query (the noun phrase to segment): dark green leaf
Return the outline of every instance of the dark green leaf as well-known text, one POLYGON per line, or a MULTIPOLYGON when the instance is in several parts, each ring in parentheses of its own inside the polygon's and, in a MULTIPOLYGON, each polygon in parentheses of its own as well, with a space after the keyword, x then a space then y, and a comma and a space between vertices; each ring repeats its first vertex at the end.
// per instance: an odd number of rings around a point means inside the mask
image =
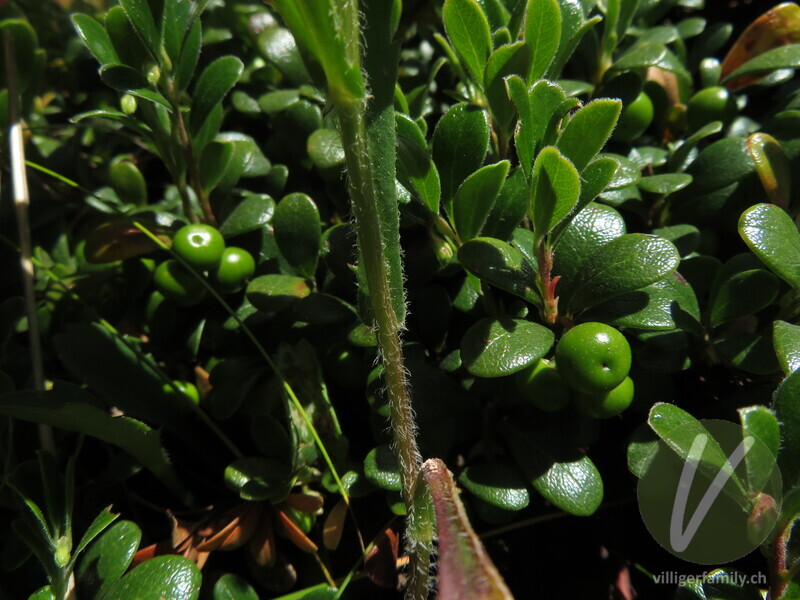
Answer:
POLYGON ((681 170, 686 166, 686 162, 691 153, 697 146, 700 141, 705 138, 720 132, 723 128, 723 123, 720 121, 714 121, 705 125, 686 139, 675 151, 668 161, 668 166, 673 169, 681 170))
POLYGON ((258 47, 263 56, 273 64, 287 78, 290 85, 295 86, 310 83, 311 79, 309 74, 304 65, 292 34, 287 29, 280 27, 270 27, 258 36, 258 47))
POLYGON ((193 562, 181 556, 170 555, 156 557, 145 562, 134 569, 114 584, 108 588, 105 597, 127 600, 196 600, 199 596, 202 577, 199 569, 193 562))
POLYGON ((493 238, 476 238, 464 244, 458 251, 459 262, 470 272, 493 286, 518 296, 535 305, 539 305, 541 301, 535 289, 535 270, 521 252, 509 244, 493 238))
POLYGON ((200 55, 202 43, 202 26, 198 19, 188 32, 181 51, 179 60, 175 66, 175 79, 179 89, 182 91, 186 89, 193 77, 200 55))
POLYGON ((437 169, 433 162, 424 137, 417 124, 410 118, 398 112, 395 117, 397 140, 397 176, 400 182, 420 199, 433 215, 439 215, 439 202, 441 191, 439 176, 437 169))
POLYGON ((300 299, 308 296, 311 292, 305 279, 283 274, 272 274, 257 277, 251 281, 246 290, 246 295, 251 304, 259 310, 266 312, 276 312, 292 306, 300 299))
POLYGON ((252 231, 260 229, 271 220, 275 210, 275 202, 270 196, 260 194, 246 195, 233 209, 220 226, 220 232, 226 238, 231 238, 252 231))
POLYGON ((542 78, 550 66, 558 50, 561 37, 562 19, 561 9, 557 0, 528 0, 524 37, 531 50, 531 67, 526 80, 531 83, 542 78))
POLYGON ((214 586, 213 595, 213 600, 259 600, 259 596, 251 585, 243 578, 235 574, 227 573, 218 579, 214 586))
POLYGON ((197 132, 205 121, 212 109, 220 103, 237 82, 245 66, 239 58, 232 56, 222 56, 207 66, 195 84, 190 116, 192 131, 197 132))
POLYGON ((284 500, 289 493, 293 483, 289 464, 272 459, 260 457, 244 457, 236 460, 227 466, 224 473, 225 484, 231 490, 237 492, 243 500, 278 502, 284 500))
POLYGON ((88 15, 77 13, 79 14, 73 14, 71 18, 74 26, 84 43, 101 64, 114 63, 119 63, 119 59, 109 36, 104 27, 97 21, 88 15))
POLYGON ((585 516, 593 514, 602 502, 603 494, 603 483, 599 472, 589 457, 574 449, 566 446, 563 439, 554 438, 554 431, 546 431, 543 424, 529 431, 521 429, 517 423, 505 422, 502 427, 505 441, 512 455, 527 479, 538 493, 558 508, 574 515, 585 516))
POLYGON ((686 257, 694 253, 700 243, 701 237, 699 230, 695 226, 684 224, 670 226, 654 229, 653 234, 663 237, 673 243, 679 251, 682 257, 686 257))
POLYGON ((620 113, 622 104, 619 100, 600 99, 591 102, 582 108, 574 115, 565 128, 558 141, 557 146, 564 156, 570 159, 577 171, 581 172, 604 146, 616 123, 620 113))
POLYGON ((493 462, 468 466, 459 476, 458 481, 473 494, 482 500, 494 506, 511 511, 521 510, 529 504, 530 498, 526 483, 514 466, 506 462, 493 462))
POLYGON ((99 537, 83 555, 76 570, 79 594, 88 598, 99 598, 107 588, 119 579, 129 567, 138 548, 142 535, 140 528, 134 523, 130 521, 119 521, 99 537))
POLYGON ((529 202, 528 186, 525 178, 520 169, 515 169, 506 179, 481 234, 503 240, 508 240, 527 213, 529 202))
POLYGON ((554 340, 554 333, 543 326, 521 319, 504 318, 500 319, 486 318, 472 325, 465 334, 461 343, 461 355, 464 366, 470 373, 479 377, 500 377, 512 374, 525 368, 544 356, 552 347, 554 340))
POLYGON ((715 291, 713 303, 710 310, 710 325, 715 327, 738 318, 753 314, 770 305, 777 298, 780 284, 777 278, 767 271, 759 268, 738 273, 724 281, 720 287, 715 291))
POLYGON ((119 514, 112 514, 110 505, 100 513, 89 526, 72 552, 72 562, 87 548, 90 543, 118 518, 119 514))
POLYGON ((65 391, 56 388, 45 393, 28 391, 5 394, 0 399, 0 414, 14 418, 48 425, 85 434, 123 449, 136 459, 181 498, 186 498, 186 493, 169 462, 166 452, 161 445, 159 432, 136 420, 126 417, 113 417, 93 402, 87 392, 74 390, 65 391))
POLYGON ((716 350, 722 358, 730 362, 737 368, 744 371, 761 375, 771 374, 780 369, 773 349, 771 328, 756 332, 740 331, 732 329, 725 332, 713 342, 716 350))
POLYGON ((480 6, 475 0, 446 0, 442 13, 445 30, 461 63, 465 66, 473 81, 479 85, 483 83, 484 69, 492 49, 491 33, 487 19, 480 6))
POLYGON ((140 72, 130 67, 123 65, 107 64, 100 69, 100 73, 101 77, 106 84, 115 89, 159 104, 170 110, 172 108, 166 98, 157 91, 150 89, 149 85, 144 75, 140 72))
POLYGON ((116 52, 122 63, 137 69, 142 69, 146 60, 148 60, 149 54, 135 30, 128 19, 124 9, 120 6, 113 6, 107 11, 105 22, 107 32, 116 52))
POLYGON ((557 148, 550 146, 543 149, 538 155, 534 164, 532 183, 530 214, 536 236, 540 239, 552 231, 557 224, 572 211, 578 201, 580 193, 580 177, 577 170, 569 160, 561 154, 557 148))
POLYGON ((483 163, 489 145, 489 125, 486 111, 464 103, 453 106, 440 120, 434 132, 432 144, 432 156, 440 175, 442 194, 446 206, 451 205, 456 192, 466 177, 478 169, 483 163))
MULTIPOLYGON (((663 403, 657 403, 651 408, 648 418, 648 423, 651 428, 671 450, 684 460, 689 459, 693 443, 697 436, 702 435, 707 436, 707 442, 698 461, 698 468, 712 479, 723 469, 728 465, 728 457, 715 438, 710 434, 703 424, 687 412, 674 405, 663 403)), ((746 491, 736 471, 728 470, 730 474, 730 480, 735 488, 744 495, 746 491)))
POLYGON ((773 324, 773 342, 777 357, 785 374, 788 375, 800 368, 800 326, 790 324, 780 320, 776 320, 773 324))
POLYGON ((203 189, 207 194, 218 185, 229 168, 236 150, 234 144, 230 142, 220 141, 214 141, 206 146, 200 157, 199 168, 199 172, 200 182, 203 189))
POLYGON ((692 182, 692 178, 689 174, 673 173, 668 174, 654 175, 640 178, 637 183, 638 187, 644 191, 656 194, 666 195, 674 193, 688 186, 692 182))
POLYGON ((744 435, 751 435, 760 440, 763 444, 752 447, 751 451, 747 452, 744 457, 747 469, 748 482, 747 489, 752 490, 765 490, 767 484, 773 473, 781 444, 781 429, 777 419, 771 410, 763 406, 751 406, 738 409, 744 435))
POLYGON ((772 407, 778 419, 782 424, 782 442, 779 457, 779 465, 787 489, 797 484, 800 479, 800 371, 795 371, 780 384, 774 396, 772 407))
POLYGON ((550 241, 554 244, 573 219, 578 214, 601 193, 608 187, 619 167, 619 162, 611 157, 600 157, 591 161, 580 175, 580 193, 579 200, 564 219, 554 227, 550 235, 550 241))
POLYGON ((492 209, 505 180, 510 166, 509 161, 505 160, 494 164, 485 166, 468 176, 458 190, 454 199, 452 209, 452 218, 458 234, 463 243, 477 236, 481 231, 492 209))
POLYGON ((647 330, 668 330, 677 327, 690 330, 699 330, 700 313, 696 297, 692 287, 676 274, 672 274, 663 280, 629 293, 624 294, 590 309, 584 316, 588 320, 600 321, 619 327, 647 330))
POLYGON ((790 216, 779 207, 769 204, 758 204, 745 211, 739 221, 739 233, 755 255, 777 275, 795 288, 800 288, 800 234, 790 216))
POLYGON ((554 247, 554 275, 562 277, 556 290, 564 303, 568 302, 570 294, 580 285, 579 274, 584 263, 603 246, 626 233, 625 222, 620 213, 613 208, 601 204, 591 203, 581 210, 564 230, 554 247))
POLYGON ((385 444, 375 448, 368 453, 364 461, 364 472, 367 479, 376 486, 382 489, 393 491, 401 491, 401 478, 397 463, 396 457, 389 446, 385 444))
POLYGON ((614 71, 625 71, 649 67, 658 66, 667 54, 668 50, 664 45, 657 43, 647 42, 634 46, 614 63, 611 68, 614 71))
POLYGON ((315 204, 311 198, 305 194, 299 193, 293 193, 283 198, 277 205, 272 222, 275 234, 275 239, 282 254, 289 264, 305 277, 313 277, 319 256, 321 227, 319 213, 315 204))
POLYGON ((505 45, 498 48, 490 57, 486 65, 484 80, 485 92, 490 109, 498 130, 504 134, 508 131, 515 116, 514 106, 508 96, 506 86, 505 77, 515 74, 524 74, 529 71, 531 58, 530 46, 524 40, 511 45, 505 45))
POLYGON ((587 308, 627 292, 633 291, 665 278, 676 269, 680 261, 679 253, 673 244, 660 237, 641 234, 628 234, 615 239, 603 246, 585 261, 578 276, 579 283, 570 302, 571 309, 587 308))
POLYGON ((317 167, 321 169, 328 169, 339 167, 345 163, 345 155, 340 136, 336 130, 328 129, 316 129, 309 137, 307 143, 307 148, 309 156, 317 167))
POLYGON ((120 0, 119 4, 125 12, 125 14, 131 24, 149 52, 153 60, 160 65, 161 59, 161 37, 149 5, 148 0, 120 0))
POLYGON ((724 83, 740 77, 751 75, 761 75, 778 69, 793 68, 800 68, 800 44, 789 44, 770 49, 756 56, 745 63, 726 76, 721 83, 724 83))

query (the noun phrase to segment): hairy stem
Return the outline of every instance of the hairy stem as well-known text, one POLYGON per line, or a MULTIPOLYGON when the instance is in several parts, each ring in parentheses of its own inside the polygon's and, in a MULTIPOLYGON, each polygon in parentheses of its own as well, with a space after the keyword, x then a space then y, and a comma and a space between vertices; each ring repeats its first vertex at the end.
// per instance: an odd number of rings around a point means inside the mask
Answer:
POLYGON ((553 259, 553 253, 549 243, 545 239, 536 244, 536 254, 538 266, 538 273, 537 277, 543 301, 542 316, 546 323, 555 324, 558 317, 558 298, 555 294, 555 289, 560 277, 552 277, 553 259))
POLYGON ((400 333, 402 326, 396 315, 388 272, 377 207, 366 131, 363 102, 358 100, 337 103, 347 167, 358 241, 372 305, 378 342, 384 365, 384 375, 391 412, 391 422, 401 474, 403 499, 407 507, 412 505, 414 488, 421 461, 416 440, 416 430, 409 392, 400 333))

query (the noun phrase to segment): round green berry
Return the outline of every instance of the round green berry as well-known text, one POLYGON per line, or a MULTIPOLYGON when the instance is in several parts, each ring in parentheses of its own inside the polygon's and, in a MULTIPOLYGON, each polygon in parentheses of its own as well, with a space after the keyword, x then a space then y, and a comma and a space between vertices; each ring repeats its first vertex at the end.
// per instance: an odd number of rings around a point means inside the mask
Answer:
POLYGON ((612 140, 623 142, 631 142, 642 135, 652 122, 654 114, 654 106, 649 96, 642 91, 632 102, 624 106, 622 110, 617 124, 612 135, 612 140))
POLYGON ((570 390, 563 380, 558 370, 545 360, 541 359, 533 365, 515 374, 517 388, 524 399, 543 411, 554 412, 563 408, 569 403, 571 395, 570 390))
POLYGON ((224 239, 218 230, 208 225, 202 224, 195 224, 185 226, 178 230, 173 238, 173 249, 179 256, 193 267, 202 271, 215 269, 220 264, 225 247, 224 239))
POLYGON ((634 395, 634 385, 631 377, 626 377, 618 386, 607 392, 592 394, 578 394, 576 398, 576 404, 581 412, 588 416, 600 419, 610 418, 617 415, 628 408, 632 402, 634 395))
POLYGON ((737 113, 737 105, 734 97, 726 88, 719 86, 706 88, 698 92, 687 102, 687 117, 690 128, 696 130, 713 121, 722 121, 726 127, 733 120, 737 113))
POLYGON ((241 248, 235 247, 228 247, 223 251, 221 260, 214 274, 214 279, 219 283, 220 287, 224 293, 233 293, 239 291, 247 280, 251 278, 255 271, 255 261, 252 255, 247 251, 241 248))
POLYGON ((203 300, 206 292, 205 288, 195 275, 173 258, 160 264, 155 271, 153 278, 156 289, 167 298, 182 306, 193 306, 203 300))
POLYGON ((556 347, 555 356, 558 369, 567 385, 580 392, 590 394, 609 391, 618 386, 627 376, 631 366, 631 349, 625 337, 613 327, 601 323, 591 322, 577 325, 564 334, 556 347))
POLYGON ((176 397, 178 402, 186 406, 190 403, 196 405, 200 404, 200 395, 198 389, 192 382, 176 380, 171 384, 167 383, 163 385, 162 389, 165 394, 171 397, 176 397))

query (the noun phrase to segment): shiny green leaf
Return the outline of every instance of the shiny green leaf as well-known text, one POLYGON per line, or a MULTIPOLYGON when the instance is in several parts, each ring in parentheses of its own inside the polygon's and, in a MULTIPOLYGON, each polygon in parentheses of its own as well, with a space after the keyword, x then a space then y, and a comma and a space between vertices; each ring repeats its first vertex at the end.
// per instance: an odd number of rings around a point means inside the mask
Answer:
POLYGON ((541 301, 535 289, 535 270, 521 252, 509 244, 493 238, 476 238, 467 242, 459 248, 458 255, 459 262, 471 273, 491 285, 520 297, 535 305, 539 305, 541 301))
POLYGON ((401 491, 401 478, 396 458, 389 445, 383 444, 371 450, 367 455, 364 461, 364 473, 367 479, 374 485, 382 489, 393 491, 401 491))
POLYGON ((506 462, 493 462, 468 466, 459 476, 458 481, 475 496, 492 505, 506 510, 513 511, 521 510, 529 504, 530 498, 526 483, 514 466, 506 462))
POLYGON ((213 595, 213 600, 259 600, 259 596, 252 586, 243 578, 237 575, 231 573, 227 573, 218 579, 214 586, 213 595))
POLYGON ((482 165, 488 148, 489 140, 489 122, 485 111, 462 102, 454 106, 440 119, 434 132, 432 144, 432 157, 440 175, 442 195, 446 207, 451 205, 456 192, 464 180, 482 165))
POLYGON ((773 343, 778 360, 785 374, 788 375, 800 368, 800 325, 793 325, 781 320, 776 320, 773 324, 773 343))
POLYGON ((484 77, 485 92, 495 124, 495 128, 504 134, 509 130, 515 115, 514 106, 508 96, 505 79, 508 75, 528 73, 530 67, 531 55, 530 47, 524 40, 514 44, 501 46, 494 51, 487 61, 484 77))
POLYGON ((199 77, 194 88, 190 116, 192 131, 196 133, 202 126, 212 109, 221 102, 237 82, 242 73, 244 66, 241 60, 234 56, 224 56, 217 59, 206 67, 199 77))
POLYGON ((766 51, 749 60, 722 79, 722 84, 740 77, 752 75, 761 75, 778 69, 793 68, 800 68, 800 44, 787 44, 766 51))
POLYGON ((795 288, 800 288, 800 234, 790 216, 778 206, 767 204, 758 204, 746 210, 739 219, 739 233, 754 254, 777 275, 795 288))
POLYGON ((474 0, 445 0, 442 14, 445 30, 460 61, 466 68, 475 83, 482 85, 484 69, 492 49, 491 34, 486 16, 478 3, 474 0))
POLYGON ((125 600, 196 600, 199 596, 202 577, 199 569, 196 564, 184 557, 175 555, 167 555, 153 558, 138 566, 113 585, 109 587, 104 597, 125 600))
POLYGON ((777 278, 769 272, 762 269, 754 269, 737 273, 724 281, 720 287, 716 290, 710 310, 710 325, 714 327, 741 317, 754 314, 773 303, 779 292, 780 284, 777 278))
POLYGON ((320 248, 321 220, 317 207, 310 197, 302 193, 294 193, 286 196, 277 205, 272 222, 275 234, 275 239, 284 258, 302 275, 309 278, 313 277, 319 256, 320 248))
POLYGON ((539 153, 533 166, 530 214, 536 236, 540 239, 547 235, 563 219, 572 211, 578 201, 580 193, 580 177, 577 170, 570 161, 561 154, 557 148, 548 146, 539 153))
POLYGON ((148 1, 149 0, 120 0, 119 4, 125 12, 125 14, 146 48, 149 52, 154 61, 160 64, 161 58, 161 37, 148 1))
POLYGON ((461 343, 461 355, 464 366, 470 373, 479 377, 500 377, 512 374, 525 368, 544 356, 552 347, 554 340, 554 333, 543 326, 521 319, 503 318, 499 319, 485 318, 472 325, 465 334, 461 343))
POLYGON ((231 238, 252 231, 260 229, 272 219, 276 206, 274 201, 270 196, 261 194, 252 194, 244 197, 233 209, 224 220, 219 228, 224 238, 231 238))
POLYGON ((622 294, 633 291, 665 278, 676 269, 680 261, 680 255, 673 244, 661 237, 642 234, 627 234, 611 241, 597 250, 582 266, 578 276, 579 283, 569 304, 572 309, 585 309, 622 294))
POLYGON ((562 19, 561 9, 557 0, 528 0, 524 34, 524 38, 531 50, 531 68, 527 75, 527 81, 531 83, 542 78, 551 64, 558 50, 561 37, 562 19))
POLYGON ((78 13, 71 16, 73 25, 77 31, 79 36, 87 47, 101 64, 111 63, 115 64, 120 62, 110 38, 105 28, 97 21, 88 15, 78 13))
POLYGON ((619 100, 605 99, 600 99, 589 103, 578 111, 571 119, 564 129, 556 144, 558 148, 573 164, 576 170, 580 173, 603 147, 608 139, 619 117, 622 105, 619 100))
POLYGON ((772 407, 778 420, 782 423, 782 441, 779 456, 779 465, 787 489, 797 484, 800 479, 800 371, 793 371, 779 386, 773 397, 772 407))
POLYGON ((637 186, 644 191, 656 194, 665 195, 672 194, 688 186, 692 181, 691 175, 679 173, 669 173, 667 174, 654 175, 643 177, 637 182, 637 186))
POLYGON ((397 176, 399 181, 420 199, 433 215, 439 215, 439 201, 441 193, 439 174, 433 162, 423 134, 418 125, 410 118, 398 112, 395 116, 395 120, 397 140, 397 176))
POLYGON ((98 538, 81 557, 76 572, 79 594, 88 598, 101 597, 106 589, 120 578, 127 570, 132 561, 141 541, 142 533, 139 527, 131 521, 119 521, 98 538))

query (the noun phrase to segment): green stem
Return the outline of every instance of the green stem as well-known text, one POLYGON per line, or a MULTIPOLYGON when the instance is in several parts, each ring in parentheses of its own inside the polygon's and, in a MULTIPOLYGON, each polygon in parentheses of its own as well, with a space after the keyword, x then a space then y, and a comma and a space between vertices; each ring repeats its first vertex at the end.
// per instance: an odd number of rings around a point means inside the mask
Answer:
POLYGON ((391 415, 391 422, 399 464, 402 484, 402 497, 407 507, 412 506, 414 490, 421 461, 416 439, 416 430, 409 392, 400 333, 402 326, 396 315, 381 233, 381 228, 374 188, 365 120, 365 107, 363 101, 355 99, 340 99, 336 103, 339 114, 342 139, 344 147, 359 248, 369 290, 378 342, 384 365, 384 376, 391 415))

